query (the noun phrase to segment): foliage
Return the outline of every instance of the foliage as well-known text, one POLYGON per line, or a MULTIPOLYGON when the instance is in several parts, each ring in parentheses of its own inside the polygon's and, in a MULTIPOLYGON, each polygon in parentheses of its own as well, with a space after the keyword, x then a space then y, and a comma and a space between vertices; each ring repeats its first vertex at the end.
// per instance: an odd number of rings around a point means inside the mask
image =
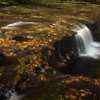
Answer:
MULTIPOLYGON (((0 0, 0 4, 4 5, 15 4, 39 4, 44 5, 48 2, 55 2, 55 0, 0 0)), ((100 3, 100 0, 75 0, 77 1, 81 1, 95 3, 100 3)), ((56 0, 62 2, 67 0, 56 0)), ((71 2, 73 0, 68 0, 71 2)))
POLYGON ((90 78, 86 78, 81 76, 82 77, 79 77, 75 78, 77 77, 66 78, 68 79, 64 78, 65 79, 61 78, 60 81, 60 83, 56 78, 56 80, 54 83, 52 79, 52 81, 45 81, 44 84, 45 88, 46 86, 46 91, 42 93, 41 98, 37 100, 84 100, 82 99, 86 100, 88 99, 95 100, 99 98, 99 96, 94 93, 98 93, 97 92, 99 93, 100 89, 100 82, 99 84, 100 80, 96 81, 98 80, 91 80, 90 78), (98 90, 96 91, 92 88, 97 88, 98 85, 98 90))
POLYGON ((100 0, 75 0, 77 1, 81 1, 94 3, 100 3, 100 0))
POLYGON ((16 3, 12 0, 0 0, 0 4, 6 5, 14 3, 12 4, 14 4, 16 3))
POLYGON ((53 83, 50 81, 46 81, 44 84, 48 90, 48 92, 44 93, 42 93, 41 98, 40 100, 65 100, 64 91, 64 87, 63 86, 59 84, 53 83))
MULTIPOLYGON (((56 84, 46 80, 50 79, 47 77, 50 76, 50 77, 54 75, 54 76, 58 75, 57 70, 54 69, 55 65, 53 64, 50 67, 49 63, 52 63, 54 59, 55 63, 57 63, 57 68, 61 68, 65 66, 71 59, 71 54, 73 54, 74 56, 74 52, 72 50, 70 54, 66 53, 65 56, 62 56, 63 61, 59 60, 58 56, 56 56, 58 47, 56 51, 52 44, 56 41, 60 41, 62 37, 67 36, 65 37, 70 37, 73 35, 66 31, 67 24, 63 27, 62 28, 61 24, 64 24, 62 19, 59 18, 60 21, 57 21, 57 23, 53 23, 55 24, 48 27, 47 25, 44 29, 40 28, 45 31, 39 31, 39 33, 40 38, 34 38, 30 40, 21 42, 14 40, 12 40, 12 39, 14 35, 19 35, 19 32, 9 31, 3 33, 0 37, 0 46, 3 48, 10 48, 3 52, 7 57, 16 57, 22 54, 22 55, 19 60, 19 64, 16 68, 17 74, 14 79, 15 82, 13 83, 17 84, 17 82, 21 79, 21 75, 24 75, 24 73, 27 73, 27 75, 34 77, 42 81, 46 87, 48 91, 43 93, 41 96, 41 100, 49 100, 49 96, 52 100, 64 100, 66 97, 67 99, 72 98, 69 100, 75 100, 75 98, 79 97, 83 98, 82 97, 92 94, 91 93, 88 89, 88 93, 86 92, 87 90, 82 88, 79 90, 72 88, 70 89, 66 88, 68 84, 70 84, 72 81, 68 80, 64 81, 63 80, 61 84, 56 84), (45 69, 47 73, 45 73, 41 74, 41 67, 45 69), (44 53, 40 52, 45 49, 44 53), (9 34, 13 34, 13 36, 9 36, 11 35, 9 34), (76 92, 78 91, 79 93, 76 92), (82 91, 81 93, 79 92, 82 91), (52 57, 53 59, 52 61, 52 57), (49 61, 51 60, 51 62, 49 61), (29 52, 26 52, 27 51, 29 52)), ((28 32, 26 33, 31 36, 32 35, 35 33, 38 34, 35 30, 26 30, 22 33, 28 32)), ((21 3, 28 3, 31 1, 25 0, 27 1, 21 0, 18 2, 21 3)), ((36 4, 40 3, 40 0, 31 0, 36 4)), ((3 71, 3 69, 0 69, 0 76, 4 74, 3 71)), ((79 82, 79 79, 75 78, 77 79, 72 78, 73 81, 77 81, 79 82)), ((45 2, 41 0, 41 4, 45 4, 45 2)), ((46 17, 45 11, 39 12, 43 13, 46 17)), ((85 81, 83 81, 78 84, 78 86, 83 87, 79 85, 85 81)), ((76 10, 71 13, 74 13, 76 14, 76 10)), ((99 82, 95 81, 96 84, 99 84, 99 82)), ((66 43, 66 47, 68 48, 68 46, 66 43)), ((51 14, 51 9, 49 13, 51 14)), ((56 11, 58 11, 57 8, 56 11)), ((94 95, 93 93, 92 97, 94 95)), ((20 34, 23 35, 25 34, 20 34)), ((34 81, 33 78, 32 80, 34 81)), ((73 8, 72 6, 71 8, 73 8)), ((26 9, 25 11, 27 11, 26 9)), ((70 13, 71 11, 70 9, 70 13)), ((56 20, 58 20, 57 18, 56 20)), ((37 29, 39 30, 39 28, 37 29)), ((14 65, 13 67, 15 67, 14 65)), ((10 69, 9 67, 8 69, 10 69)), ((24 83, 26 83, 25 81, 24 83)), ((89 100, 91 100, 90 98, 89 100)), ((5 1, 6 3, 6 0, 5 1)), ((11 1, 12 3, 12 0, 11 1)), ((68 7, 67 8, 68 10, 68 7)), ((68 12, 67 13, 68 15, 68 12)), ((12 69, 13 71, 13 68, 12 69)), ((76 85, 77 87, 77 84, 76 85)), ((70 85, 69 86, 70 88, 70 85)))
POLYGON ((12 4, 42 4, 42 5, 46 3, 48 1, 46 0, 0 0, 0 3, 5 5, 12 4))

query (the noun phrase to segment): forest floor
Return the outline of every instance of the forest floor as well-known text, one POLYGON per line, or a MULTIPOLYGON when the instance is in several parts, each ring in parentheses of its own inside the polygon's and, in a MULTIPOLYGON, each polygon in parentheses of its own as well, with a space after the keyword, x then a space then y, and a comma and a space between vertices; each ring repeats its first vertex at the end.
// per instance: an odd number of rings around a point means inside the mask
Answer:
MULTIPOLYGON (((71 38, 72 34, 68 32, 72 27, 80 23, 90 24, 94 24, 96 20, 97 21, 100 14, 100 5, 91 4, 82 2, 80 3, 73 2, 71 3, 49 3, 43 6, 37 5, 18 5, 2 7, 0 9, 0 28, 1 26, 0 33, 0 84, 6 84, 14 80, 14 84, 17 84, 21 77, 20 74, 27 73, 30 77, 31 78, 26 80, 26 84, 21 84, 20 88, 25 88, 31 84, 31 88, 26 89, 21 92, 25 93, 29 93, 24 100, 99 100, 100 98, 100 79, 94 79, 87 77, 82 76, 78 77, 64 76, 64 77, 59 75, 62 74, 58 72, 54 69, 49 67, 46 60, 42 63, 45 65, 45 69, 48 70, 48 69, 52 70, 52 74, 48 77, 45 75, 40 73, 38 74, 35 73, 34 69, 38 68, 39 65, 41 65, 42 57, 41 51, 43 48, 47 48, 47 47, 53 50, 55 49, 52 45, 55 41, 59 40, 66 36, 71 38), (4 28, 6 25, 11 24, 18 21, 29 22, 34 22, 33 24, 17 28, 4 28), (33 80, 38 79, 38 82, 33 80), (30 79, 34 77, 36 78, 34 79, 30 79)), ((50 50, 48 50, 47 55, 48 53, 48 57, 52 55, 50 50)), ((67 60, 69 60, 71 56, 67 55, 67 60)), ((63 63, 59 63, 58 66, 60 66, 64 65, 63 63)), ((98 38, 100 38, 100 35, 98 35, 98 38)), ((73 51, 70 53, 74 53, 73 51)), ((45 59, 47 59, 46 56, 45 59)))

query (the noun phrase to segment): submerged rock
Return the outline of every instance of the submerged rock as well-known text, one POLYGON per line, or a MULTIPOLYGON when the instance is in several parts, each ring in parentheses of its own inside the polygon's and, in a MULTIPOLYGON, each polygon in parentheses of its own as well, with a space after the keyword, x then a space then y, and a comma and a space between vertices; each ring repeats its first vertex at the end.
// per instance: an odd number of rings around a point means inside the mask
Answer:
POLYGON ((36 38, 33 36, 21 35, 15 35, 12 39, 12 40, 21 41, 26 41, 36 38))
POLYGON ((34 22, 25 22, 20 21, 10 24, 6 25, 8 26, 2 27, 0 28, 3 29, 9 29, 18 28, 22 28, 28 26, 26 25, 34 24, 38 24, 34 22))

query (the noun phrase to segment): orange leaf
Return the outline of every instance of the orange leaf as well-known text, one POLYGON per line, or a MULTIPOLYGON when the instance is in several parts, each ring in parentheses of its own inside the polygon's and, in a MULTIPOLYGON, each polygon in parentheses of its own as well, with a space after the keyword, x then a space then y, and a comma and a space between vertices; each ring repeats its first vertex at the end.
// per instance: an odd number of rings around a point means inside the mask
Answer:
POLYGON ((54 69, 53 74, 56 74, 56 71, 54 69))
POLYGON ((2 73, 0 73, 0 76, 2 76, 2 73))

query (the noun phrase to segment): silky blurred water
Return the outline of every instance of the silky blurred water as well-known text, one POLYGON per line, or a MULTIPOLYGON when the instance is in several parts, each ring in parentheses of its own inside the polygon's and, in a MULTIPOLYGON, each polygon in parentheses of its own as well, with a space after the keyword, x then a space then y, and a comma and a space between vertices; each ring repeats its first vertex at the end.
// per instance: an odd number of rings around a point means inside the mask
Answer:
POLYGON ((92 38, 91 32, 87 26, 85 25, 83 25, 81 29, 78 29, 74 30, 78 33, 75 35, 76 40, 75 44, 76 42, 76 46, 78 49, 79 56, 86 56, 95 58, 99 59, 100 57, 100 43, 98 42, 93 41, 93 36, 92 38))

